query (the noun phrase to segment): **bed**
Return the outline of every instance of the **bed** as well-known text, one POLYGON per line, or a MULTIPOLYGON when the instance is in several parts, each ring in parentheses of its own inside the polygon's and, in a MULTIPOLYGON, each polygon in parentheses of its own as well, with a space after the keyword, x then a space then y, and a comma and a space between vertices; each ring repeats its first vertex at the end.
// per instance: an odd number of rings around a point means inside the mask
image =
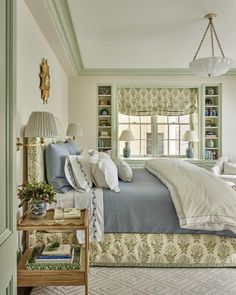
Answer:
MULTIPOLYGON (((204 231, 199 231, 180 228, 174 205, 172 202, 169 191, 166 186, 146 169, 133 169, 134 179, 132 183, 119 182, 121 193, 116 193, 107 189, 103 189, 104 215, 104 240, 101 242, 92 242, 90 245, 90 265, 97 266, 118 266, 153 267, 232 267, 236 266, 236 235, 229 231, 212 232, 204 231)), ((44 151, 40 148, 29 148, 28 159, 28 174, 30 179, 45 180, 44 155, 44 151)), ((75 242, 75 236, 71 233, 35 233, 30 236, 30 244, 54 240, 58 240, 66 242, 75 242)), ((69 191, 63 198, 66 206, 74 206, 75 202, 73 196, 73 191, 69 191)))

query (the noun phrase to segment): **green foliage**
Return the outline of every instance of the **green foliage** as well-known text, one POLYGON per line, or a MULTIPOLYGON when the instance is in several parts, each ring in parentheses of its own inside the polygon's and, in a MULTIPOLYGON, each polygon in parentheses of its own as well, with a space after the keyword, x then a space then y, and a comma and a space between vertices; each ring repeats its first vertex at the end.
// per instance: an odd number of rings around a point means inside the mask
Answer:
POLYGON ((53 189, 52 185, 42 182, 30 181, 29 183, 23 184, 19 190, 17 195, 21 202, 18 207, 22 207, 26 201, 27 202, 32 201, 39 202, 43 201, 43 202, 51 204, 51 203, 56 202, 56 194, 54 190, 53 189))

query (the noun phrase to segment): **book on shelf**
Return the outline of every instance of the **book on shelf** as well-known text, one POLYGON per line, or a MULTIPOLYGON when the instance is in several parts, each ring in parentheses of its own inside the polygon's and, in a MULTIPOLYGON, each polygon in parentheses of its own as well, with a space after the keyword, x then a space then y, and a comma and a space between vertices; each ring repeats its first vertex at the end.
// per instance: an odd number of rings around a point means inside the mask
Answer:
POLYGON ((217 136, 215 135, 206 135, 206 138, 211 139, 217 139, 217 136))
POLYGON ((80 218, 81 217, 81 213, 80 209, 76 208, 64 208, 64 217, 65 219, 69 219, 80 218))
POLYGON ((81 249, 80 245, 74 245, 72 248, 72 257, 67 259, 68 260, 62 259, 51 259, 37 260, 38 255, 41 253, 42 247, 34 247, 31 253, 26 262, 25 267, 28 270, 76 270, 80 268, 80 262, 81 256, 80 258, 81 253, 81 249))
POLYGON ((72 249, 71 254, 72 255, 65 257, 67 256, 51 256, 37 255, 35 259, 35 263, 72 263, 74 259, 74 249, 72 249))

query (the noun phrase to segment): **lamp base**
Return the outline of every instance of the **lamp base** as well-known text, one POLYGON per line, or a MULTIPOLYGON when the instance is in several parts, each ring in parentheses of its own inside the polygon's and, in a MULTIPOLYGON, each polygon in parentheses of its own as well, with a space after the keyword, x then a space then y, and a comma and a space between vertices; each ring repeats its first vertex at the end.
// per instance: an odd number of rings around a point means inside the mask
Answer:
POLYGON ((123 149, 123 154, 124 158, 129 158, 131 153, 131 148, 130 150, 129 143, 127 142, 125 142, 125 147, 123 149))
POLYGON ((186 150, 186 157, 189 158, 193 158, 194 156, 194 151, 192 145, 192 144, 190 141, 188 144, 188 148, 186 150))

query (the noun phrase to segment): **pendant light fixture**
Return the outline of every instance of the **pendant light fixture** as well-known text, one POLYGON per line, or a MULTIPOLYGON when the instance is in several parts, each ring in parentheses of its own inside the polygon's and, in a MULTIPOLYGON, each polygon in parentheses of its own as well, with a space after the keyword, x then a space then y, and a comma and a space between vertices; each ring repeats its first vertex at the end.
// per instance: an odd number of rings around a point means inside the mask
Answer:
POLYGON ((215 13, 210 13, 205 16, 209 21, 208 25, 205 31, 199 46, 195 55, 192 62, 189 65, 192 72, 197 75, 202 76, 206 76, 210 77, 215 76, 219 76, 227 72, 230 68, 232 66, 233 60, 229 58, 225 57, 223 50, 220 43, 213 24, 213 18, 217 16, 216 15, 215 13), (203 42, 207 34, 208 30, 210 30, 211 46, 212 56, 210 57, 200 58, 196 59, 203 42), (216 40, 221 53, 221 56, 215 56, 214 45, 214 36, 216 40))

